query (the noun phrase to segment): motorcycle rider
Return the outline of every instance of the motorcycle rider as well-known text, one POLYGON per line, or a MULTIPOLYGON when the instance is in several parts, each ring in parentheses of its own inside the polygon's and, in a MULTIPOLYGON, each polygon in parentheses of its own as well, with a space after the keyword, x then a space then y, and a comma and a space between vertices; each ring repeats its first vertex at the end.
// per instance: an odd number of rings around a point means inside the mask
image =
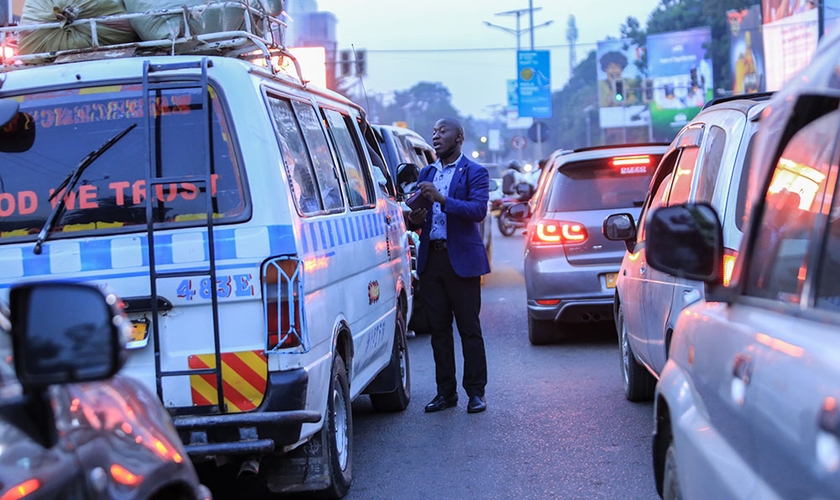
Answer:
POLYGON ((504 173, 502 179, 502 191, 504 195, 511 196, 517 195, 516 186, 522 183, 529 183, 524 173, 521 164, 516 160, 511 160, 508 165, 507 169, 504 173))

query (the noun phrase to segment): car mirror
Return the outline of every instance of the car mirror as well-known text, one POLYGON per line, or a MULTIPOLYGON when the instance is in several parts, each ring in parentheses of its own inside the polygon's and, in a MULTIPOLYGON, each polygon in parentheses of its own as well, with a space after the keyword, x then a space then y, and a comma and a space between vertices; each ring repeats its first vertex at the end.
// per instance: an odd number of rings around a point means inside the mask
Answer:
POLYGON ((400 163, 397 167, 397 185, 399 194, 404 195, 412 191, 419 178, 420 169, 415 163, 400 163))
POLYGON ((494 179, 490 179, 489 184, 489 191, 496 191, 500 186, 497 180, 494 179))
POLYGON ((517 220, 522 220, 527 219, 530 215, 530 207, 528 203, 524 202, 520 202, 510 206, 508 209, 508 214, 513 218, 517 220))
POLYGON ((118 372, 124 360, 124 342, 131 328, 129 320, 118 311, 116 304, 120 301, 113 295, 105 296, 95 287, 77 283, 37 283, 15 286, 10 291, 10 305, 14 362, 17 376, 24 389, 41 389, 53 384, 82 382, 108 379, 118 372))
POLYGON ((720 221, 714 209, 705 203, 678 205, 656 209, 648 219, 646 233, 646 255, 648 263, 653 268, 681 278, 700 280, 713 285, 721 281, 721 268, 723 255, 722 232, 720 221))
POLYGON ((635 239, 637 230, 634 218, 630 213, 621 213, 619 214, 612 214, 605 219, 602 226, 602 232, 606 239, 613 241, 626 241, 635 239))

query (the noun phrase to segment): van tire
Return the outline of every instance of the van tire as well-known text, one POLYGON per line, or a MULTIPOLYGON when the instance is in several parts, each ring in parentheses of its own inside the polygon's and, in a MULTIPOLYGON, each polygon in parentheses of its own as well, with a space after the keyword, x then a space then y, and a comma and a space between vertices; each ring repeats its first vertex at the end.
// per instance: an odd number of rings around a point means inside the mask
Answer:
POLYGON ((538 320, 534 319, 529 313, 528 318, 528 334, 529 340, 532 345, 544 345, 554 343, 557 337, 556 326, 553 321, 538 320))
POLYGON ((671 441, 666 452, 663 479, 663 489, 662 496, 663 500, 682 500, 682 495, 680 490, 679 479, 676 466, 676 459, 673 441, 671 441))
POLYGON ((339 353, 335 353, 333 363, 329 397, 327 402, 326 421, 320 432, 320 442, 327 447, 330 486, 319 493, 319 497, 333 499, 343 498, 347 493, 352 482, 352 432, 353 428, 352 415, 352 403, 350 399, 349 382, 344 361, 339 353))
POLYGON ((638 362, 629 341, 629 336, 624 319, 623 308, 619 305, 618 315, 616 319, 616 323, 621 361, 621 370, 624 387, 625 395, 628 400, 636 402, 647 401, 653 398, 656 381, 654 377, 649 373, 647 369, 638 362))
POLYGON ((406 327, 403 310, 398 307, 396 317, 394 339, 390 363, 385 369, 393 372, 391 375, 396 382, 396 388, 391 393, 384 393, 370 394, 370 399, 374 410, 378 412, 390 412, 403 411, 408 407, 411 396, 410 367, 407 343, 406 327))

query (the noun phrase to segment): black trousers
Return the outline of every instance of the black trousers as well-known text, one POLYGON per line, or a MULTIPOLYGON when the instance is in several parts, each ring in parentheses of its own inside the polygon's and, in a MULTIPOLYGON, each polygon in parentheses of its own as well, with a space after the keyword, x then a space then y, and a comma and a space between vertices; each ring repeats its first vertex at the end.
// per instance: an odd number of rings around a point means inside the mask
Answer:
POLYGON ((452 268, 447 250, 430 249, 425 267, 420 279, 420 288, 431 330, 431 343, 435 360, 437 391, 439 396, 450 397, 457 394, 457 385, 453 330, 453 315, 460 335, 464 360, 464 371, 462 385, 468 396, 484 396, 485 387, 487 382, 487 370, 485 348, 479 317, 481 302, 481 290, 480 277, 470 278, 459 277, 452 268))

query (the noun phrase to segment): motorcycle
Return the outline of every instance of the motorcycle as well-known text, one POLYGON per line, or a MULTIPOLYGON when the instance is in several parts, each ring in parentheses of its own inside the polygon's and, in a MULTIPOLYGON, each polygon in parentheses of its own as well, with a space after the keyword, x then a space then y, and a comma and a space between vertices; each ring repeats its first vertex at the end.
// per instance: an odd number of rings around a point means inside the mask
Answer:
POLYGON ((528 219, 515 219, 509 214, 508 209, 513 205, 530 200, 534 193, 535 188, 532 184, 525 182, 520 182, 514 186, 515 195, 509 195, 493 201, 491 205, 491 213, 497 217, 497 222, 499 230, 502 235, 507 237, 511 236, 516 232, 517 228, 523 228, 527 226, 528 219))

